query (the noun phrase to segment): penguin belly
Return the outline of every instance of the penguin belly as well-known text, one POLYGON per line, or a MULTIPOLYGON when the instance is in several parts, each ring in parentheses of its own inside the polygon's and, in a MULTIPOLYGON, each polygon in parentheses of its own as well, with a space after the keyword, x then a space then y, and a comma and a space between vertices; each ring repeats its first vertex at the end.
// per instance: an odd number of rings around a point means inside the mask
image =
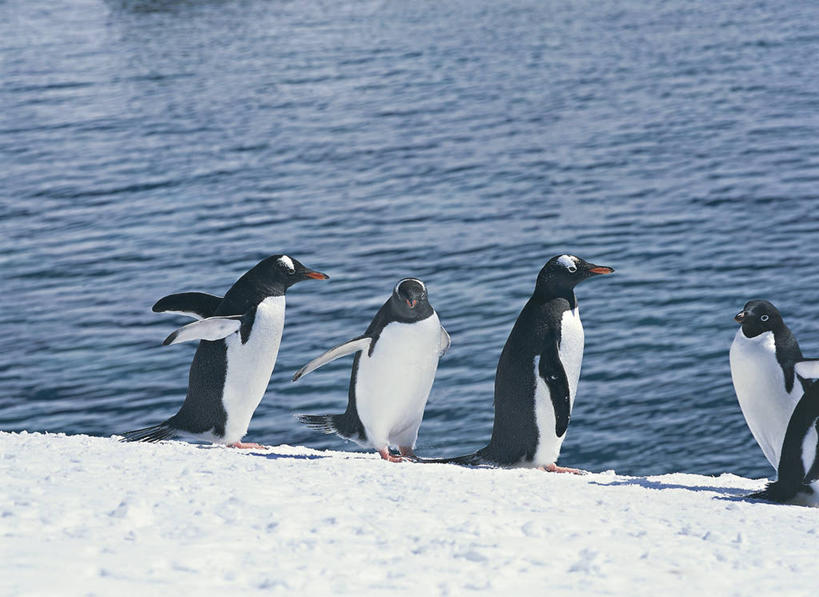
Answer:
POLYGON ((794 378, 794 386, 789 394, 786 390, 783 370, 777 361, 774 336, 772 332, 766 332, 753 338, 747 338, 740 327, 731 346, 729 354, 732 378, 739 404, 751 432, 767 459, 774 468, 778 468, 781 450, 788 424, 794 409, 801 396, 802 387, 798 380, 794 378))
MULTIPOLYGON (((556 434, 556 419, 549 388, 538 372, 540 356, 534 358, 535 400, 535 417, 538 430, 538 443, 532 463, 521 463, 537 467, 556 463, 566 432, 559 438, 556 434)), ((584 333, 577 306, 575 309, 565 311, 561 320, 561 338, 558 349, 558 354, 566 374, 569 390, 570 412, 573 406, 580 375, 584 346, 584 333)))
POLYGON ((392 322, 383 328, 371 356, 364 352, 360 359, 355 384, 356 405, 359 417, 365 429, 368 442, 377 449, 389 446, 414 447, 428 397, 438 365, 441 328, 437 313, 419 322, 409 323, 392 322))
POLYGON ((285 306, 285 296, 267 297, 258 306, 247 342, 243 344, 240 332, 225 338, 227 366, 222 402, 226 414, 225 435, 220 441, 229 444, 240 441, 247 431, 252 416, 262 399, 273 371, 279 348, 284 324, 285 306))

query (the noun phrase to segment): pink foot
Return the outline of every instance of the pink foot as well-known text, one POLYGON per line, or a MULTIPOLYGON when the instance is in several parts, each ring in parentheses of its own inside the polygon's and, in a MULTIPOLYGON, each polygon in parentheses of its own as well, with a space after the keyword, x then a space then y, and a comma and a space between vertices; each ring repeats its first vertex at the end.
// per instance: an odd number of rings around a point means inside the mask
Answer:
POLYGON ((553 463, 548 465, 538 467, 538 471, 539 470, 547 472, 562 473, 568 473, 578 475, 583 475, 588 473, 579 469, 558 466, 553 463))
POLYGON ((235 442, 227 445, 227 447, 239 449, 267 449, 267 447, 263 445, 256 443, 235 442))
POLYGON ((412 447, 399 447, 399 451, 401 456, 405 458, 413 460, 417 460, 417 457, 412 447))
POLYGON ((386 460, 390 462, 401 462, 402 458, 398 456, 394 456, 390 454, 388 448, 383 448, 377 451, 382 459, 386 460))

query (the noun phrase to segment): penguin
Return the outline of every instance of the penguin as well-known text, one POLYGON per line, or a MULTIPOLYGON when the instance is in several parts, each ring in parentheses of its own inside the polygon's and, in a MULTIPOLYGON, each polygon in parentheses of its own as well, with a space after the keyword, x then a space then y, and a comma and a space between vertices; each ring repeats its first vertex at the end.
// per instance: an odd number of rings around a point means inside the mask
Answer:
POLYGON ((285 310, 285 292, 295 283, 310 279, 321 280, 328 279, 327 275, 307 268, 297 260, 286 255, 274 255, 261 261, 241 277, 228 291, 223 298, 205 293, 184 293, 169 295, 159 300, 153 307, 153 312, 169 312, 189 315, 199 320, 176 330, 165 339, 163 346, 194 340, 200 341, 190 368, 187 394, 183 405, 175 415, 158 425, 123 433, 123 441, 154 442, 170 438, 180 432, 186 432, 234 448, 264 448, 258 444, 242 442, 253 414, 264 394, 276 361, 283 329, 285 310))
POLYGON ((473 454, 461 457, 429 460, 424 462, 446 462, 468 465, 485 465, 505 467, 531 467, 551 472, 581 473, 576 469, 561 467, 556 464, 569 422, 578 384, 584 346, 584 333, 574 289, 577 284, 595 276, 614 273, 614 268, 593 264, 573 255, 563 254, 551 258, 539 272, 533 294, 519 315, 502 351, 497 367, 494 390, 495 415, 491 439, 488 445, 473 454))
POLYGON ((329 434, 333 433, 367 447, 373 447, 385 461, 398 462, 404 458, 415 459, 414 448, 428 397, 440 358, 450 346, 450 338, 429 301, 425 284, 420 279, 406 278, 396 284, 391 295, 378 311, 364 334, 335 347, 308 363, 294 374, 293 382, 336 358, 355 353, 349 386, 347 409, 342 415, 297 415, 298 420, 312 428, 329 434), (390 446, 399 448, 400 457, 389 453, 390 446))
POLYGON ((810 384, 810 380, 819 377, 819 361, 804 358, 796 338, 784 322, 779 310, 767 300, 750 300, 734 318, 740 325, 730 348, 729 359, 733 384, 740 407, 752 434, 761 448, 766 458, 775 469, 779 467, 781 451, 788 426, 795 408, 810 384))
POLYGON ((816 505, 819 498, 819 383, 814 382, 810 384, 794 409, 785 433, 777 470, 777 480, 771 483, 762 491, 746 496, 751 499, 758 499, 783 503, 787 502, 800 503, 806 505, 816 505))

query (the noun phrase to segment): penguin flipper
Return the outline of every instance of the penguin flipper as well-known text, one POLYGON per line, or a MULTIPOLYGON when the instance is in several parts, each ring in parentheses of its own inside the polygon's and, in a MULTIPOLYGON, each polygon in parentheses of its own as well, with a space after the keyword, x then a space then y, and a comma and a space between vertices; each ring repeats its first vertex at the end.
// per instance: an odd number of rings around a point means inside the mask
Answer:
POLYGON ((207 340, 212 341, 219 340, 239 331, 242 326, 244 315, 236 315, 232 316, 226 316, 212 317, 200 320, 179 328, 173 332, 163 341, 163 345, 168 345, 193 340, 207 340))
POLYGON ((158 300, 152 307, 152 311, 158 313, 162 312, 175 313, 193 317, 197 319, 204 319, 213 316, 223 299, 222 297, 200 292, 186 292, 168 295, 158 300))
POLYGON ((796 374, 805 379, 819 379, 819 359, 806 359, 801 361, 796 362, 794 367, 796 374))
POLYGON ((441 331, 439 349, 439 355, 443 357, 451 346, 451 338, 442 325, 439 331, 441 331))
POLYGON ((327 363, 338 358, 360 351, 367 350, 371 344, 372 338, 368 336, 360 336, 332 348, 313 360, 306 364, 293 375, 292 381, 296 381, 300 378, 327 363))
POLYGON ((570 394, 568 380, 560 358, 557 340, 553 337, 545 342, 545 347, 539 358, 538 369, 538 374, 548 388, 555 415, 555 429, 557 437, 563 436, 567 429, 570 418, 570 394))

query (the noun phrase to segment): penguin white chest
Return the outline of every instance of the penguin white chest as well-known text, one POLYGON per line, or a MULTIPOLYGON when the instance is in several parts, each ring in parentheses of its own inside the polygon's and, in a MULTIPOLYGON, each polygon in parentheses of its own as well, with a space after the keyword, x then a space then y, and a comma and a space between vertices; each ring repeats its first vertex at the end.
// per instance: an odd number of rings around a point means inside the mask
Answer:
POLYGON ((768 460, 774 468, 778 467, 781 448, 790 418, 802 392, 800 382, 796 378, 791 393, 786 392, 784 374, 776 358, 776 350, 773 332, 766 332, 752 338, 747 338, 740 327, 731 346, 729 356, 733 383, 740 407, 752 434, 760 446, 768 460))
MULTIPOLYGON (((566 436, 556 437, 556 418, 549 388, 538 372, 540 357, 536 356, 534 360, 535 398, 535 417, 538 430, 538 443, 533 460, 530 464, 534 466, 542 466, 555 463, 559 455, 562 444, 566 436)), ((579 310, 576 306, 575 309, 564 311, 561 321, 561 336, 558 348, 558 355, 565 371, 569 389, 570 413, 573 405, 579 380, 584 347, 584 331, 579 315, 579 310)))
POLYGON ((377 449, 388 446, 412 447, 415 443, 425 407, 438 365, 441 336, 441 327, 437 314, 433 313, 429 318, 413 323, 392 322, 383 328, 371 356, 364 352, 360 358, 355 383, 356 405, 360 419, 365 428, 368 441, 377 449))
POLYGON ((227 417, 223 441, 228 444, 239 441, 246 433, 252 416, 263 397, 273 371, 279 348, 284 324, 285 306, 285 296, 265 298, 258 306, 247 342, 243 344, 240 332, 235 333, 225 339, 227 350, 227 368, 222 400, 227 417))

